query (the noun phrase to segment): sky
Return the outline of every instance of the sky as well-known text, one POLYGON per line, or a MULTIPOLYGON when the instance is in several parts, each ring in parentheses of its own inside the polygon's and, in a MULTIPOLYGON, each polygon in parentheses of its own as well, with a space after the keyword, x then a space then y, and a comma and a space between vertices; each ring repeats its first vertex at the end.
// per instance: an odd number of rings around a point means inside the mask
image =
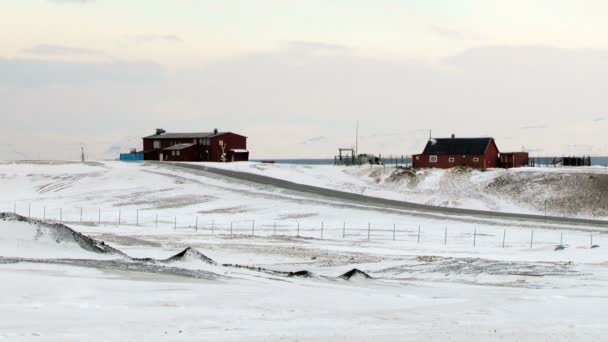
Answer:
POLYGON ((247 135, 252 158, 332 158, 340 147, 352 147, 355 142, 355 126, 359 121, 359 152, 387 155, 411 155, 422 150, 430 134, 435 137, 493 136, 501 151, 528 151, 533 155, 608 155, 608 97, 605 93, 608 68, 608 2, 597 0, 373 0, 3 0, 0 4, 0 126, 0 159, 78 159, 82 143, 90 159, 113 158, 132 147, 141 148, 141 138, 161 127, 170 132, 211 131, 215 128, 247 135))

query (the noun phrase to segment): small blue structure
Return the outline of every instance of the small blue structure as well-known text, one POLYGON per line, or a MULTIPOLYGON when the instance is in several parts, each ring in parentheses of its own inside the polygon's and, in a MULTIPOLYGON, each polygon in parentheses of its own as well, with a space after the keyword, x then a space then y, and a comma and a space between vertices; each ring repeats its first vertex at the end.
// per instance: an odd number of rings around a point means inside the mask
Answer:
POLYGON ((144 160, 144 156, 143 152, 133 152, 131 153, 121 153, 120 156, 120 160, 123 161, 142 161, 144 160))

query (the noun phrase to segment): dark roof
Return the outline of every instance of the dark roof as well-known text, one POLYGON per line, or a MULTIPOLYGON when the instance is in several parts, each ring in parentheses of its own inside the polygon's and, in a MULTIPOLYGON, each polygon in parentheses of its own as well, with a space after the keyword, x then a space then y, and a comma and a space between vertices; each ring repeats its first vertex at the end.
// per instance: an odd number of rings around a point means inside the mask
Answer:
POLYGON ((157 134, 144 137, 144 139, 179 139, 200 138, 209 138, 218 135, 224 134, 226 132, 220 132, 216 134, 213 132, 201 132, 197 133, 169 133, 157 134))
POLYGON ((165 150, 180 150, 194 146, 196 144, 190 143, 186 144, 178 144, 162 149, 165 150))
POLYGON ((493 140, 493 138, 488 137, 484 138, 433 138, 428 141, 424 150, 423 154, 427 155, 431 154, 470 155, 474 154, 479 155, 484 154, 488 146, 493 140))

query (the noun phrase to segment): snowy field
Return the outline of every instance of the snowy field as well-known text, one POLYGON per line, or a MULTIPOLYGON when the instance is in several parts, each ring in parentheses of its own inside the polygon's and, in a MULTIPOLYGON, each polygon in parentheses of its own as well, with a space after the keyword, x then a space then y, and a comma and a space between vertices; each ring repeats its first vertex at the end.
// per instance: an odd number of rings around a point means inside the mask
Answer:
POLYGON ((532 214, 544 214, 545 203, 548 215, 608 219, 608 168, 600 166, 586 167, 533 167, 510 169, 491 169, 484 171, 456 168, 447 170, 437 169, 414 171, 389 165, 384 166, 374 165, 355 166, 268 164, 256 162, 226 164, 202 163, 207 166, 263 175, 303 184, 323 187, 365 195, 432 205, 473 209, 532 214))
MULTIPOLYGON (((17 212, 23 219, 8 215, 0 219, 0 341, 93 340, 387 340, 481 341, 496 340, 540 341, 602 341, 608 332, 608 263, 603 228, 420 214, 350 205, 310 195, 304 195, 155 163, 19 163, 0 163, 0 212, 17 212), (352 278, 340 276, 356 268, 372 278, 356 273, 352 278), (27 217, 45 220, 31 222, 27 217)), ((225 166, 310 184, 385 196, 397 196, 386 182, 390 170, 268 165, 241 163, 225 166), (367 179, 371 172, 379 172, 380 182, 367 179), (339 180, 354 186, 341 188, 339 180)), ((492 171, 474 177, 490 177, 492 171)))

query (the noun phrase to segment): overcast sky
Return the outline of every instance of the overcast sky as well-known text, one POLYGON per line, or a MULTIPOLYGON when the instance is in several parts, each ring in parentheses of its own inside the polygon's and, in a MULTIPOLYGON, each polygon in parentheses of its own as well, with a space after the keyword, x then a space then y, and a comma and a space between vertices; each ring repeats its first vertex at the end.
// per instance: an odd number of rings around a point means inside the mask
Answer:
POLYGON ((494 136, 501 151, 526 149, 534 155, 590 154, 608 156, 608 2, 604 0, 433 0, 3 0, 0 4, 0 126, 0 159, 77 159, 82 142, 92 158, 110 158, 132 147, 142 148, 140 138, 161 127, 170 132, 225 130, 248 135, 251 158, 332 158, 339 147, 353 146, 356 120, 360 126, 360 152, 404 155, 421 152, 431 129, 434 136, 494 136))

